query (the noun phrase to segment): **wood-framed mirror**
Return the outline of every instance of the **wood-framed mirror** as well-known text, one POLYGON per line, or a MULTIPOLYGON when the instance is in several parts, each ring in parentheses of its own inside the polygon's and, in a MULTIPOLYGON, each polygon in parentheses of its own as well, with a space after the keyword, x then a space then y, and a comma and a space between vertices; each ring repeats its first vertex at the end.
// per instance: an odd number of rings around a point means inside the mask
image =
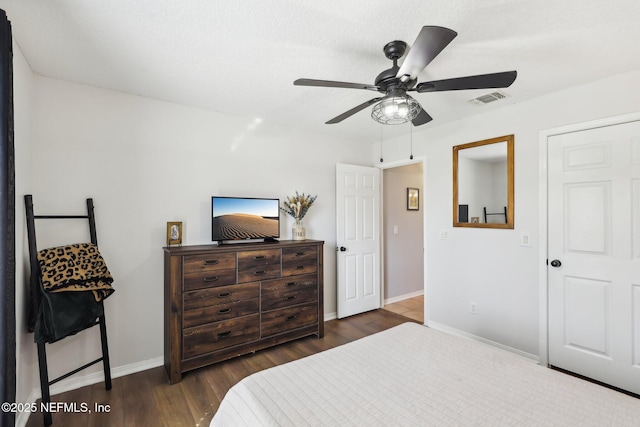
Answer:
POLYGON ((453 147, 453 227, 510 229, 514 229, 514 135, 507 135, 456 146, 453 147))

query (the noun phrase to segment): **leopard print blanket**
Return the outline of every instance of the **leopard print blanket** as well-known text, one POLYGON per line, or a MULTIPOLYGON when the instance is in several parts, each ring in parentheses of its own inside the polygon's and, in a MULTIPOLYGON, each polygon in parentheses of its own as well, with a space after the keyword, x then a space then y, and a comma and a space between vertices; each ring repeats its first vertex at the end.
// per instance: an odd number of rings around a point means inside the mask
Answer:
POLYGON ((75 244, 45 249, 38 252, 37 256, 42 274, 42 284, 45 292, 92 291, 96 301, 100 301, 112 294, 114 290, 111 286, 113 279, 96 245, 89 243, 75 244))

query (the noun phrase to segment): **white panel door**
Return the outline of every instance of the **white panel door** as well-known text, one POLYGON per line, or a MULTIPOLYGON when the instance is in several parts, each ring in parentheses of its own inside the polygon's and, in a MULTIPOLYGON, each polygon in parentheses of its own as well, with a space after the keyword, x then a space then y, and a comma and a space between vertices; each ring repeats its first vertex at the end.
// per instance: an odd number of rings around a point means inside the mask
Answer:
POLYGON ((549 364, 636 393, 640 394, 640 121, 548 137, 548 252, 550 264, 548 268, 549 364))
POLYGON ((381 299, 380 268, 380 181, 378 168, 341 164, 337 164, 336 169, 337 275, 337 317, 341 318, 379 308, 381 299))

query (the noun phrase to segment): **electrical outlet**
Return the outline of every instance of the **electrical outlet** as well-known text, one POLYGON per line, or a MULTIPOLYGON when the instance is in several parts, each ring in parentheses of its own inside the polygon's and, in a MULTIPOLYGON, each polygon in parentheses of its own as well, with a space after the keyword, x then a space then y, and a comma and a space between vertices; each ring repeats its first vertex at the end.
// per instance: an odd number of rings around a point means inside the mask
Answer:
POLYGON ((473 314, 477 314, 477 304, 475 302, 471 302, 469 308, 470 313, 473 314))

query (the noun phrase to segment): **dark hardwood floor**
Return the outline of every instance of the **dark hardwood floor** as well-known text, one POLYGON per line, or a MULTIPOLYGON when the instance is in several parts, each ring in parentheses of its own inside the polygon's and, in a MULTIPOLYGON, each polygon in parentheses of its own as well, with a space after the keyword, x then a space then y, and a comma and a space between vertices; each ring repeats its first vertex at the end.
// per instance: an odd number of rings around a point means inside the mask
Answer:
MULTIPOLYGON (((396 313, 381 309, 343 319, 325 322, 325 338, 308 337, 187 373, 179 384, 170 385, 163 366, 112 380, 112 390, 106 391, 101 383, 53 396, 52 402, 87 404, 92 413, 59 412, 53 414, 53 426, 132 426, 208 426, 223 397, 229 388, 246 376, 264 369, 304 357, 366 336, 412 320, 396 313), (95 404, 110 408, 108 412, 95 412, 95 404)), ((44 421, 41 413, 33 413, 26 426, 42 426, 44 421)))

